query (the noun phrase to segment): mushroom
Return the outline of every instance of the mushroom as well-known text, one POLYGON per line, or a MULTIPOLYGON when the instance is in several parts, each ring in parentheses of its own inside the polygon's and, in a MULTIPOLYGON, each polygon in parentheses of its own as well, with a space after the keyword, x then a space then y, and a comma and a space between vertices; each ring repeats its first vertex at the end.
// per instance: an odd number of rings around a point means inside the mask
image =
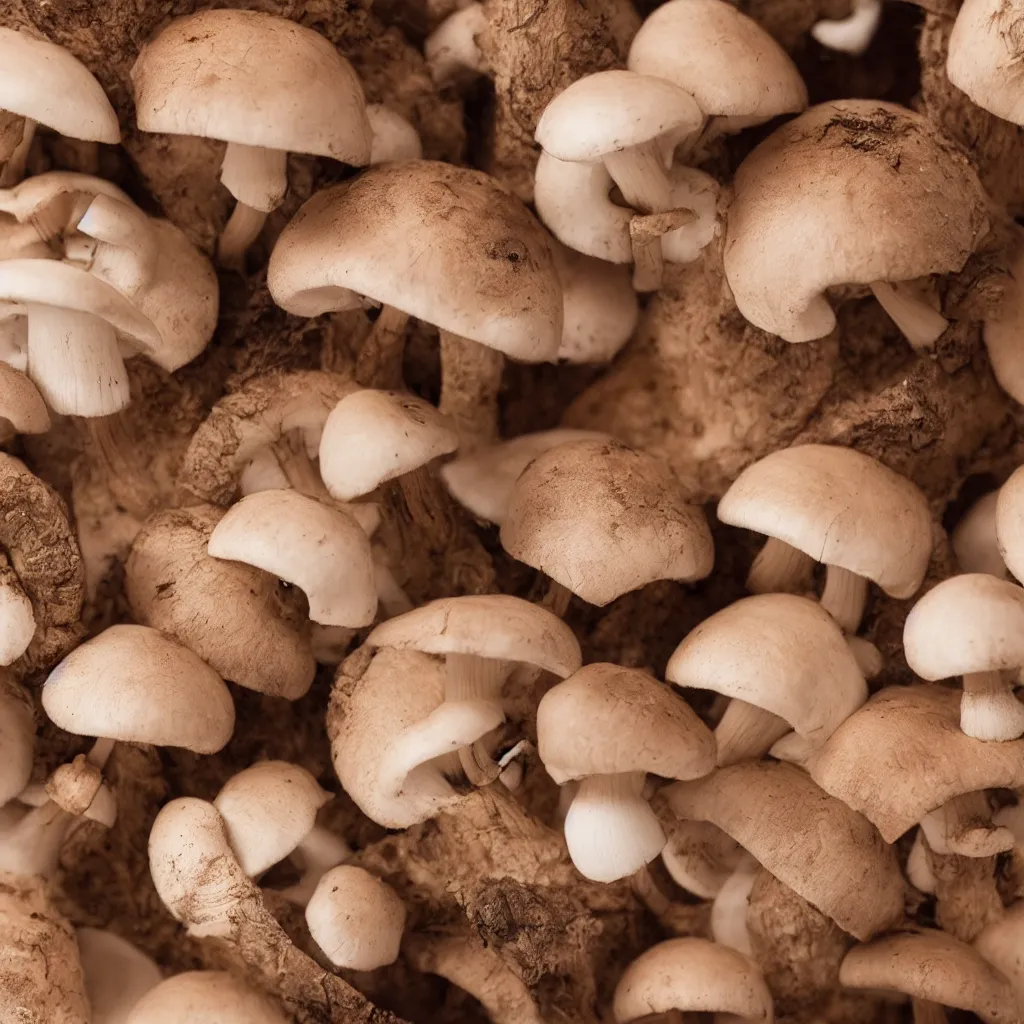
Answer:
POLYGON ((1000 387, 1018 403, 1024 402, 1024 361, 1021 350, 1021 333, 1024 328, 1024 250, 1020 251, 1010 269, 1010 278, 1004 289, 1001 303, 996 313, 986 318, 983 330, 983 338, 993 373, 1000 387))
POLYGON ((237 264, 262 229, 267 214, 279 206, 287 190, 287 154, 293 152, 327 157, 356 166, 368 164, 372 138, 360 81, 351 66, 323 36, 292 21, 252 10, 207 10, 173 20, 141 50, 131 72, 139 128, 144 131, 215 138, 227 142, 220 179, 238 202, 217 246, 221 263, 237 264))
POLYGON ((1020 12, 1016 3, 1003 0, 967 0, 961 5, 949 38, 946 74, 950 83, 968 95, 977 105, 1001 118, 1016 124, 1024 123, 1024 95, 1019 88, 1012 61, 1014 57, 1013 41, 1016 37, 1020 12))
POLYGON ((548 773, 559 785, 581 779, 563 825, 571 860, 583 876, 595 881, 610 882, 639 872, 662 851, 667 841, 659 821, 643 797, 646 773, 677 779, 694 779, 714 770, 715 748, 713 736, 687 704, 645 672, 609 664, 593 664, 584 667, 545 694, 537 709, 538 751, 548 773))
POLYGON ((16 434, 40 434, 48 432, 51 425, 49 414, 42 396, 37 388, 25 374, 5 362, 0 361, 0 442, 8 440, 16 434))
POLYGON ((436 27, 424 41, 424 54, 432 78, 440 87, 453 82, 463 73, 484 74, 489 70, 489 65, 476 41, 477 37, 488 30, 488 22, 483 3, 469 2, 455 10, 436 27))
POLYGON ((1016 995, 1019 1014, 1024 1015, 1024 901, 1017 901, 1007 909, 1003 916, 993 921, 980 931, 973 941, 973 946, 978 953, 1008 979, 1016 995))
POLYGON ((999 554, 1010 573, 1019 580, 1024 578, 1024 467, 1019 467, 1000 488, 996 501, 995 520, 995 531, 999 554))
POLYGON ((287 1024, 287 1019, 274 1002, 225 971, 189 971, 168 978, 153 988, 137 1002, 124 1024, 231 1024, 287 1024))
POLYGON ((268 490, 248 495, 232 506, 212 531, 207 549, 211 556, 239 562, 259 568, 302 589, 308 599, 310 619, 328 625, 358 627, 370 624, 376 614, 377 600, 370 543, 355 517, 337 507, 332 507, 292 490, 268 490))
POLYGON ((614 1024, 625 1024, 655 1014, 669 1014, 673 1012, 714 1012, 724 1021, 773 1023, 774 1018, 772 996, 758 967, 749 956, 702 938, 686 937, 666 940, 650 948, 629 964, 616 985, 613 1002, 614 1024))
POLYGON ((1018 1024, 1020 1018, 1014 993, 1007 979, 970 946, 945 932, 928 929, 917 929, 888 936, 854 947, 845 957, 840 967, 839 981, 846 987, 899 992, 911 996, 913 1000, 961 1009, 977 1014, 987 1024, 1018 1024))
POLYGON ((960 271, 988 228, 987 198, 967 156, 927 118, 897 105, 874 100, 843 100, 820 104, 777 130, 747 157, 737 170, 724 251, 724 269, 738 309, 750 323, 789 342, 806 342, 827 336, 837 323, 825 293, 831 286, 866 284, 915 348, 930 348, 948 324, 927 300, 918 281, 931 275, 960 271), (936 194, 957 194, 959 202, 947 209, 936 206, 936 194))
POLYGON ((0 27, 0 128, 0 186, 8 187, 17 183, 22 176, 36 126, 40 124, 68 137, 111 144, 120 143, 120 131, 117 116, 100 85, 89 70, 67 50, 50 42, 10 28, 0 27))
POLYGON ((702 509, 688 504, 687 496, 669 468, 654 457, 613 441, 589 440, 558 445, 535 458, 516 481, 501 528, 501 545, 515 558, 543 572, 559 584, 590 603, 602 607, 623 594, 662 578, 690 582, 710 574, 714 558, 713 541, 702 509))
POLYGON ((973 504, 958 522, 951 535, 951 545, 959 567, 963 573, 987 573, 1000 579, 1006 579, 1009 574, 1000 549, 997 537, 997 505, 1000 491, 993 491, 984 495, 973 504))
POLYGON ((389 107, 382 104, 368 104, 365 109, 372 137, 369 163, 374 166, 378 163, 421 159, 423 155, 420 137, 414 126, 398 113, 389 107))
POLYGON ((709 927, 712 939, 716 942, 750 956, 753 952, 747 924, 747 914, 754 884, 762 869, 757 860, 748 854, 743 854, 741 860, 715 896, 711 906, 709 927))
POLYGON ((209 504, 157 512, 145 522, 134 540, 125 568, 125 589, 135 622, 158 629, 188 647, 226 679, 258 692, 294 700, 306 695, 316 672, 306 612, 297 591, 284 589, 274 576, 242 563, 211 557, 206 547, 225 511, 209 504))
MULTIPOLYGON (((562 330, 562 293, 545 233, 524 206, 495 180, 478 171, 430 161, 385 164, 318 193, 306 203, 282 233, 269 260, 268 285, 275 302, 289 313, 310 318, 331 311, 356 309, 365 302, 383 306, 373 330, 388 333, 400 347, 408 315, 439 328, 442 366, 441 412, 453 418, 464 446, 478 446, 494 439, 504 356, 531 363, 556 359, 562 330), (382 222, 380 209, 390 210, 382 222)), ((389 357, 400 363, 401 347, 389 357)))
POLYGON ((20 794, 28 784, 32 773, 35 743, 35 725, 32 701, 28 693, 7 670, 0 670, 0 808, 20 794))
POLYGON ((811 29, 811 36, 824 47, 857 56, 863 54, 869 47, 877 31, 882 15, 883 7, 882 0, 852 0, 852 9, 850 15, 842 19, 824 19, 814 24, 811 29))
POLYGON ((769 538, 750 569, 746 587, 756 593, 790 590, 801 584, 815 560, 826 565, 826 580, 820 603, 848 634, 858 632, 871 581, 897 600, 909 598, 921 587, 932 552, 932 523, 926 498, 913 483, 871 458, 850 448, 812 444, 777 450, 744 469, 719 502, 718 517, 724 523, 764 534, 769 538))
POLYGON ((306 769, 288 762, 272 760, 259 762, 233 775, 223 786, 213 802, 224 821, 230 845, 246 875, 256 878, 275 864, 295 854, 306 869, 299 884, 285 891, 284 896, 303 906, 325 872, 345 859, 351 852, 343 840, 316 824, 317 811, 332 798, 306 769))
POLYGON ((160 970, 152 959, 114 932, 86 927, 80 927, 75 930, 90 1012, 90 1024, 125 1024, 134 1005, 163 979, 160 970))
POLYGON ((713 899, 732 875, 743 857, 743 851, 736 842, 718 827, 707 822, 678 820, 666 825, 667 842, 661 853, 662 863, 676 885, 703 899, 713 899))
POLYGON ((908 665, 919 677, 934 681, 962 675, 963 687, 959 725, 966 735, 986 741, 1013 741, 1024 734, 1024 705, 1013 696, 1014 679, 1024 664, 1024 588, 982 572, 952 577, 938 584, 917 602, 906 619, 903 636, 904 650, 908 665))
POLYGON ((395 962, 398 956, 406 918, 405 907, 391 887, 359 866, 334 866, 322 876, 306 908, 305 917, 312 938, 334 966, 359 971, 371 971, 395 962))
POLYGON ((792 727, 804 747, 819 747, 842 722, 868 699, 867 683, 835 620, 814 601, 788 594, 764 594, 740 600, 705 620, 687 635, 670 658, 665 673, 666 679, 677 686, 711 690, 731 699, 715 732, 719 766, 761 756, 792 727))
POLYGON ((807 774, 792 765, 768 762, 747 762, 722 768, 701 780, 672 783, 663 793, 677 817, 712 822, 743 846, 769 872, 853 936, 865 940, 891 927, 902 918, 904 883, 894 851, 865 818, 818 787, 807 774))

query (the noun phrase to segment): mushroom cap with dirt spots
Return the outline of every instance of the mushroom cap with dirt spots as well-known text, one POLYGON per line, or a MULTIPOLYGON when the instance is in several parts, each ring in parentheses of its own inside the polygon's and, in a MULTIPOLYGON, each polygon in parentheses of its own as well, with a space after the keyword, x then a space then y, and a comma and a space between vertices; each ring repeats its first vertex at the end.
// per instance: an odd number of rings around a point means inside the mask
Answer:
POLYGON ((629 964, 616 985, 613 1006, 615 1024, 624 1024, 654 1015, 669 1014, 673 1011, 714 1013, 721 1020, 770 1024, 774 1020, 773 999, 761 971, 753 960, 742 953, 703 938, 684 937, 665 940, 647 950, 629 964))
POLYGON ((1016 788, 1024 786, 1024 740, 993 743, 968 737, 960 729, 960 691, 933 685, 884 688, 842 724, 806 766, 819 786, 871 820, 888 842, 893 842, 930 812, 957 796, 992 788, 1016 788))
POLYGON ((331 412, 324 425, 319 448, 320 473, 329 492, 337 499, 347 501, 369 493, 385 482, 425 466, 434 459, 457 449, 459 440, 450 420, 429 403, 408 393, 367 388, 355 391, 342 399, 331 412))
POLYGON ((117 116, 100 84, 88 69, 69 50, 43 39, 38 39, 13 29, 0 26, 0 109, 29 119, 71 138, 115 144, 120 143, 120 130, 117 116))
POLYGON ((747 762, 721 768, 706 778, 671 784, 665 791, 669 805, 678 817, 712 822, 735 839, 772 874, 853 936, 865 940, 894 926, 903 916, 904 883, 895 853, 870 822, 841 801, 828 795, 805 773, 792 765, 772 762, 747 762))
POLYGON ((1015 995, 1009 981, 973 948, 946 932, 926 929, 887 936, 853 948, 840 965, 839 980, 845 987, 895 991, 922 1000, 975 1013, 987 1024, 1019 1024, 1021 1019, 1015 995))
POLYGON ((669 80, 692 95, 705 115, 742 119, 747 124, 759 123, 781 114, 799 112, 807 107, 807 89, 792 59, 758 23, 724 0, 671 0, 649 14, 629 47, 628 66, 632 71, 669 80))
POLYGON ((371 138, 361 83, 351 66, 325 37, 288 19, 252 10, 207 10, 174 19, 143 47, 131 71, 138 125, 142 131, 206 137, 249 146, 322 156, 359 166, 369 162, 371 138))
POLYGON ((75 931, 91 1014, 90 1024, 125 1024, 133 1007, 144 995, 161 982, 162 976, 160 969, 152 959, 123 938, 111 931, 79 926, 75 931))
POLYGON ((673 579, 687 582, 702 579, 711 572, 714 558, 713 541, 702 509, 688 504, 687 495, 666 464, 651 456, 613 441, 585 440, 560 445, 539 455, 517 479, 501 529, 501 545, 515 558, 543 572, 591 604, 603 606, 622 595, 657 580, 673 579))
POLYGON ((42 706, 55 725, 73 734, 137 743, 181 747, 199 753, 215 753, 224 747, 233 733, 235 714, 231 696, 221 677, 192 651, 158 631, 145 626, 122 624, 110 627, 74 650, 49 674, 42 691, 42 706))
POLYGON ((765 594, 744 598, 704 620, 687 635, 670 657, 665 673, 666 679, 677 686, 709 690, 752 704, 785 719, 799 734, 818 746, 868 698, 867 683, 838 624, 817 602, 791 594, 765 594))
POLYGON ((194 651, 227 680, 256 691, 293 700, 305 695, 312 683, 316 669, 304 603, 298 591, 283 588, 275 577, 254 567, 213 557, 206 551, 211 534, 225 512, 213 505, 161 511, 148 518, 135 538, 125 569, 125 589, 135 621, 163 631, 194 651))
POLYGON ((288 1019, 280 1009, 265 996, 226 971, 189 971, 169 978, 152 989, 135 1005, 124 1024, 287 1024, 288 1019))
POLYGON ((996 500, 995 523, 996 538, 999 551, 1005 565, 1018 580, 1024 579, 1024 466, 1014 471, 1000 489, 996 500))
POLYGON ((781 540, 822 563, 838 566, 874 582, 893 598, 906 599, 920 589, 932 551, 932 522, 927 500, 917 486, 874 459, 855 450, 839 446, 810 444, 775 451, 744 469, 717 505, 719 520, 781 540))
POLYGON ((792 343, 812 340, 829 335, 837 321, 824 293, 834 285, 906 281, 960 270, 988 229, 987 198, 967 155, 921 115, 893 104, 866 100, 845 100, 820 104, 777 130, 755 149, 737 169, 724 250, 725 274, 740 312, 751 323, 792 343), (937 202, 939 196, 957 196, 953 204, 937 202))
POLYGON ((51 426, 50 416, 39 390, 25 374, 4 362, 0 362, 0 439, 6 439, 13 434, 38 434, 47 432, 51 426))
POLYGON ((269 260, 268 285, 275 302, 291 314, 310 317, 332 310, 358 308, 362 297, 390 306, 435 326, 523 361, 538 362, 556 359, 562 332, 562 292, 545 232, 522 203, 496 181, 480 171, 429 161, 411 161, 375 166, 352 180, 320 191, 302 207, 282 233, 269 260))
POLYGON ((580 668, 582 657, 578 641, 572 631, 563 621, 543 607, 511 595, 491 594, 441 598, 379 624, 366 639, 370 647, 420 651, 431 654, 463 654, 537 666, 561 678, 569 676, 580 668))

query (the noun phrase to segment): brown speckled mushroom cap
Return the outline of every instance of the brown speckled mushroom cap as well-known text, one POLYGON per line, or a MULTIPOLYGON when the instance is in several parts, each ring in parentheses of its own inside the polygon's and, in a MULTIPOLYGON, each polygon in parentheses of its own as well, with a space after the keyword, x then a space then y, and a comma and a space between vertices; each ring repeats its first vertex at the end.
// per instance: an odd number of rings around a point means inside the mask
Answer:
POLYGON ((719 502, 718 515, 723 522, 782 540, 820 562, 838 566, 874 582, 890 595, 902 599, 912 596, 923 582, 932 550, 931 517, 926 498, 914 484, 870 457, 847 447, 810 444, 774 451, 745 469, 719 502))
POLYGON ((824 294, 829 287, 849 283, 898 282, 960 270, 987 229, 986 196, 966 154, 946 138, 924 117, 897 105, 873 100, 843 100, 818 105, 774 132, 740 165, 735 178, 735 198, 729 211, 724 260, 726 276, 741 314, 754 325, 794 343, 826 336, 835 326, 835 316, 824 294), (957 195, 956 203, 942 203, 939 196, 957 195))
POLYGON ((432 161, 411 161, 377 166, 347 182, 320 191, 304 205, 282 233, 274 249, 268 269, 268 285, 275 302, 290 313, 307 317, 360 305, 360 296, 395 308, 435 326, 527 362, 556 359, 562 332, 562 293, 545 232, 521 202, 489 176, 478 171, 432 161))
POLYGON ((841 801, 828 795, 805 773, 792 765, 772 762, 746 762, 719 769, 713 774, 697 781, 672 783, 665 791, 670 807, 681 818, 711 821, 742 845, 761 865, 850 934, 865 940, 891 927, 902 917, 904 884, 895 853, 869 821, 841 801))
POLYGON ((667 466, 655 458, 614 441, 589 440, 560 445, 537 457, 522 473, 513 490, 501 532, 502 546, 515 558, 543 572, 585 600, 602 607, 623 594, 659 579, 693 581, 709 575, 714 561, 713 541, 702 509, 688 504, 686 494, 667 466))
POLYGON ((265 996, 231 974, 221 971, 191 971, 168 978, 147 993, 131 1010, 124 1024, 286 1024, 287 1019, 280 1009, 265 996))

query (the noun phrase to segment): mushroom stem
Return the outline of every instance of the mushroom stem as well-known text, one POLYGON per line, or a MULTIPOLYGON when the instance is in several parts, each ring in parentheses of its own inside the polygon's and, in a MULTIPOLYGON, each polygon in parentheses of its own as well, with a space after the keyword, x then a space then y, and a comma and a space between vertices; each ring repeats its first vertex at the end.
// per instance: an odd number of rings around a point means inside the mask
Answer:
POLYGON ((294 431, 284 434, 271 446, 274 454, 291 488, 299 493, 333 506, 338 504, 330 495, 318 471, 313 465, 301 433, 294 431))
POLYGON ((572 599, 572 591, 560 583, 554 580, 549 580, 547 589, 539 604, 560 618, 564 618, 572 599))
POLYGON ((1012 830, 994 825, 985 792, 969 792, 951 799, 922 818, 920 826, 930 849, 941 855, 955 854, 966 857, 990 857, 1013 848, 1015 841, 1012 830))
POLYGON ((32 640, 37 629, 31 601, 25 592, 15 571, 4 553, 0 551, 0 665, 9 666, 24 654, 32 640))
POLYGON ((948 1024, 948 1016, 943 1006, 927 1000, 914 998, 912 1002, 912 1016, 913 1024, 948 1024))
POLYGON ((221 168, 221 181, 238 202, 263 213, 270 213, 280 205, 287 190, 287 152, 258 146, 250 146, 228 142, 221 168))
POLYGON ((640 900, 655 916, 660 917, 669 909, 671 902, 654 881, 647 864, 635 871, 630 880, 630 885, 633 891, 640 900))
POLYGON ((355 375, 358 382, 365 387, 400 388, 403 382, 402 366, 405 346, 405 335, 409 316, 395 307, 383 304, 369 334, 361 346, 356 363, 355 375))
POLYGON ((869 285, 878 301, 907 338, 916 351, 929 350, 948 326, 948 321, 923 298, 911 282, 900 282, 895 284, 877 280, 869 285))
POLYGON ((281 891, 281 895, 291 902, 304 907, 308 903, 322 876, 331 869, 347 860, 352 855, 352 850, 342 838, 333 832, 320 826, 315 826, 300 843, 293 855, 299 862, 303 870, 302 876, 299 882, 281 891))
POLYGON ((448 653, 446 657, 446 681, 445 700, 450 701, 467 701, 484 700, 497 704, 500 708, 502 688, 512 669, 512 663, 506 661, 464 654, 448 653))
POLYGON ((59 413, 91 417, 108 416, 126 407, 130 401, 130 388, 127 371, 120 353, 115 329, 99 316, 72 310, 33 304, 28 307, 28 375, 53 410, 59 413))
MULTIPOLYGON (((95 196, 78 223, 78 232, 92 240, 88 248, 90 257, 84 261, 93 273, 130 297, 152 280, 158 257, 157 243, 147 217, 132 206, 101 194, 95 196)), ((74 259, 73 250, 66 255, 74 259)))
POLYGON ((502 353, 442 329, 440 339, 442 386, 439 410, 453 420, 460 439, 460 450, 463 454, 495 442, 498 437, 498 400, 504 367, 504 357, 502 353))
POLYGON ((746 582, 747 589, 753 594, 792 592, 802 589, 809 582, 814 560, 803 552, 783 541, 770 536, 751 565, 746 582))
POLYGON ((869 47, 878 27, 882 12, 882 0, 854 0, 851 14, 843 19, 828 19, 817 22, 811 29, 811 34, 816 41, 827 48, 857 56, 863 54, 869 47))
POLYGON ((737 950, 748 955, 752 954, 751 941, 747 926, 747 916, 752 888, 762 867, 753 857, 746 855, 713 899, 710 915, 710 928, 713 939, 720 944, 737 950))
POLYGON ((221 265, 234 269, 239 269, 243 267, 245 253, 261 233, 268 215, 241 202, 237 202, 227 223, 219 238, 217 248, 217 259, 221 265))
POLYGON ((884 667, 884 660, 880 651, 872 642, 864 638, 855 636, 847 636, 847 643, 865 679, 869 680, 879 675, 884 667))
POLYGON ((717 750, 717 764, 722 767, 750 759, 758 759, 768 751, 776 741, 790 731, 791 727, 784 719, 752 704, 733 698, 729 703, 715 731, 717 750))
POLYGON ((50 877, 55 871, 59 860, 60 847, 74 817, 50 799, 26 813, 17 824, 0 838, 0 871, 22 876, 50 877))
POLYGON ((854 634, 859 630, 867 599, 868 582, 866 578, 835 565, 826 565, 826 577, 824 589, 820 601, 821 605, 833 618, 846 633, 854 634))
POLYGON ((29 154, 37 126, 35 120, 24 118, 21 138, 15 149, 8 158, 4 167, 0 174, 0 187, 11 187, 19 183, 23 178, 29 154))
POLYGON ((150 466, 141 464, 139 456, 141 447, 136 441, 124 417, 116 414, 108 416, 85 417, 81 424, 84 433, 94 447, 97 463, 107 467, 110 479, 117 482, 116 498, 118 503, 130 514, 140 519, 146 518, 153 510, 152 504, 154 487, 150 466))
POLYGON ((1013 683, 1005 679, 1000 671, 964 674, 963 679, 964 692, 961 701, 960 727, 965 734, 979 740, 997 742, 1014 740, 1024 735, 1024 707, 1014 694, 1013 683))
POLYGON ((923 829, 919 827, 916 831, 915 837, 906 863, 906 875, 911 884, 921 892, 928 895, 934 895, 937 887, 937 881, 931 864, 923 829))

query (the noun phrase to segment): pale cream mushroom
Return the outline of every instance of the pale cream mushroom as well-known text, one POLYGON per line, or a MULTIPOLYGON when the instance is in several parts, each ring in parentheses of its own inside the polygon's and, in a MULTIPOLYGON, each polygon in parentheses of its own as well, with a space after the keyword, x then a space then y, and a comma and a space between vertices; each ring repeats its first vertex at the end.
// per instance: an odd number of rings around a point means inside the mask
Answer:
POLYGON ((39 434, 48 432, 51 425, 50 416, 42 396, 37 388, 25 374, 4 362, 0 361, 0 440, 6 441, 16 434, 39 434))
POLYGON ((731 698, 715 733, 720 766, 764 754, 792 727, 802 747, 819 747, 839 725, 867 699, 868 691, 864 677, 838 625, 820 605, 805 598, 787 594, 764 594, 740 600, 705 620, 687 635, 670 658, 665 672, 666 680, 678 686, 709 690, 731 698))
POLYGON ((883 8, 882 0, 852 0, 852 11, 845 19, 825 19, 817 22, 811 29, 811 34, 816 41, 828 48, 856 56, 863 54, 868 48, 874 38, 881 20, 883 8))
POLYGON ((461 6, 441 22, 424 41, 424 53, 432 78, 441 87, 454 81, 462 74, 484 74, 490 69, 477 41, 477 37, 487 31, 488 23, 483 3, 470 2, 461 6))
POLYGON ((515 483, 501 530, 501 545, 515 558, 549 575, 555 582, 592 604, 604 606, 623 594, 664 578, 692 582, 710 574, 714 558, 713 541, 702 509, 689 504, 686 493, 667 466, 651 456, 613 441, 593 440, 558 445, 535 458, 515 483))
POLYGON ((114 932, 87 927, 80 927, 75 930, 90 1011, 90 1024, 125 1024, 135 1004, 148 992, 162 982, 161 970, 151 958, 114 932))
POLYGON ((674 882, 680 887, 703 899, 713 899, 732 875, 743 857, 743 850, 732 838, 716 826, 707 822, 683 820, 666 825, 667 842, 661 853, 662 862, 674 882))
POLYGON ((111 144, 120 143, 120 131, 117 116, 99 83, 88 69, 65 48, 10 28, 0 27, 0 182, 0 186, 14 186, 22 176, 36 126, 40 124, 68 137, 111 144))
POLYGON ((774 132, 737 169, 724 252, 725 274, 740 312, 752 324, 789 342, 806 342, 827 336, 837 324, 826 290, 837 285, 866 284, 915 348, 930 348, 948 323, 930 303, 919 279, 960 271, 988 229, 988 200, 968 158, 925 117, 897 105, 875 100, 841 100, 818 105, 774 132), (935 194, 956 194, 958 203, 940 210, 934 202, 935 194))
POLYGON ((1017 999, 1018 1012, 1024 1017, 1024 901, 1019 900, 1007 908, 1003 916, 986 925, 973 940, 975 950, 1009 980, 1017 999))
POLYGON ((994 376, 1002 389, 1018 403, 1024 402, 1024 347, 1021 340, 1024 329, 1024 249, 1012 263, 1010 277, 1003 294, 1002 302, 995 314, 986 319, 983 332, 984 341, 994 376))
POLYGON ((194 971, 176 975, 165 980, 145 994, 127 1017, 125 1024, 287 1024, 288 1019, 270 999, 231 974, 221 971, 194 971))
POLYGON ((995 530, 998 549, 1006 568, 1019 580, 1024 579, 1024 466, 1016 470, 1001 487, 996 501, 995 520, 995 530))
POLYGON ((826 580, 820 602, 847 633, 856 633, 862 619, 870 581, 894 598, 907 599, 921 587, 932 552, 932 522, 926 498, 913 483, 863 453, 837 446, 810 444, 775 451, 743 470, 718 504, 718 517, 722 522, 767 535, 768 539, 749 572, 747 587, 756 593, 790 590, 803 584, 814 562, 826 564, 826 580))
POLYGON ((1024 665, 1024 588, 981 572, 952 577, 938 584, 916 603, 906 620, 902 639, 907 663, 917 676, 932 681, 961 676, 963 680, 960 720, 961 729, 969 736, 986 741, 1014 740, 1024 734, 1024 705, 1013 695, 1016 676, 1024 665))
POLYGON ((761 971, 752 959, 734 950, 702 938, 688 937, 666 940, 648 949, 628 966, 617 983, 613 1001, 614 1024, 624 1024, 656 1014, 699 1012, 714 1012, 722 1021, 771 1023, 774 1019, 772 997, 761 971))
POLYGON ((35 745, 35 725, 32 701, 27 691, 20 685, 9 671, 0 670, 0 808, 20 794, 29 782, 32 773, 35 745))
POLYGON ((421 159, 423 155, 420 137, 414 126, 392 108, 382 104, 367 104, 366 111, 372 138, 369 164, 374 165, 385 162, 421 159))
POLYGON ((361 167, 370 160, 371 135, 360 81, 351 66, 325 37, 292 21, 256 11, 207 10, 173 20, 142 49, 131 71, 138 123, 140 130, 220 139, 228 143, 221 169, 221 180, 238 202, 218 244, 221 262, 238 262, 261 230, 267 214, 279 206, 287 190, 287 154, 293 152, 323 156, 361 167))
MULTIPOLYGON (((951 545, 959 567, 964 573, 987 573, 1001 579, 1006 579, 1009 573, 1000 549, 997 534, 997 507, 1000 491, 992 491, 982 496, 970 507, 957 524, 951 535, 951 545)), ((1024 485, 1024 477, 1017 482, 1024 485)))
POLYGON ((1024 93, 1016 70, 1014 48, 1021 12, 1018 0, 966 0, 960 7, 949 40, 946 73, 950 82, 970 97, 977 105, 1001 118, 1016 124, 1024 123, 1024 93))
POLYGON ((407 917, 404 905, 392 888, 362 868, 353 866, 335 866, 322 876, 306 907, 305 916, 311 936, 330 961, 337 967, 360 971, 370 971, 396 962, 407 917))
POLYGON ((668 840, 643 795, 646 773, 677 779, 694 779, 714 769, 715 747, 712 735, 688 705, 647 673, 610 664, 593 664, 584 667, 545 694, 537 709, 538 750, 548 774, 560 785, 581 780, 563 825, 572 862, 586 878, 607 883, 636 873, 661 852, 668 840))

